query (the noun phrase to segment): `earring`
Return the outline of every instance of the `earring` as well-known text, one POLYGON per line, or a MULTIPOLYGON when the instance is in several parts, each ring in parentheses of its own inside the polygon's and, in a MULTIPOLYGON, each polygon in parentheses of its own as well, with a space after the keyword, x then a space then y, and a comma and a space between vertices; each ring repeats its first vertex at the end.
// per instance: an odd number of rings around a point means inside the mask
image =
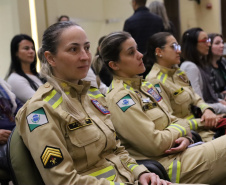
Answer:
POLYGON ((155 53, 156 56, 159 54, 155 53))
POLYGON ((162 57, 162 55, 159 56, 162 57))

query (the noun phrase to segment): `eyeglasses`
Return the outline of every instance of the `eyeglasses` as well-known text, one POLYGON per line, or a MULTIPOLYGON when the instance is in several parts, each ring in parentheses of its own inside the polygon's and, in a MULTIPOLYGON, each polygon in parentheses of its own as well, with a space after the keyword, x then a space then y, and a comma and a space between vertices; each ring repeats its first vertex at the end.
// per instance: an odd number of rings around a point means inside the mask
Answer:
POLYGON ((205 43, 210 43, 211 42, 211 38, 206 39, 198 40, 198 42, 205 43))
POLYGON ((181 51, 181 46, 178 44, 174 43, 169 47, 172 47, 176 53, 176 51, 181 51))
MULTIPOLYGON (((181 49, 181 46, 179 44, 173 43, 170 47, 174 49, 175 52, 179 51, 180 53, 181 49)), ((160 47, 163 48, 165 48, 165 46, 160 47)))

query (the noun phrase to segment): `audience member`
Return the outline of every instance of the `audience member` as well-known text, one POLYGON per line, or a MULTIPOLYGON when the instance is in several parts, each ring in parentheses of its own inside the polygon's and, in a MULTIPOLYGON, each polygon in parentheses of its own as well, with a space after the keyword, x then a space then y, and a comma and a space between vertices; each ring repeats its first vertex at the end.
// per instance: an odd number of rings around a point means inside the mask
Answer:
POLYGON ((225 175, 226 171, 226 165, 224 165, 226 160, 226 136, 220 137, 214 140, 198 146, 187 149, 192 141, 190 137, 190 130, 186 121, 181 119, 176 119, 167 111, 167 107, 164 102, 164 98, 159 95, 156 89, 152 84, 142 80, 137 74, 142 73, 145 69, 142 59, 143 55, 137 51, 137 45, 134 39, 126 32, 115 32, 108 35, 101 44, 100 49, 100 53, 104 62, 110 67, 114 75, 114 79, 107 95, 107 101, 108 107, 111 112, 111 118, 116 130, 118 136, 131 155, 141 163, 145 160, 150 159, 158 160, 165 168, 169 173, 172 182, 183 183, 201 183, 216 184, 221 181, 226 181, 225 175))
POLYGON ((30 151, 45 184, 75 184, 88 185, 92 184, 101 185, 111 185, 124 184, 126 181, 133 185, 137 179, 141 184, 146 185, 150 183, 169 184, 168 182, 161 180, 154 173, 148 173, 147 169, 143 166, 139 166, 134 159, 129 156, 116 137, 115 131, 110 120, 110 113, 105 107, 106 103, 104 97, 97 91, 92 91, 89 86, 89 83, 79 80, 86 76, 91 62, 90 43, 83 29, 74 23, 70 22, 59 22, 49 27, 44 33, 42 41, 42 46, 39 50, 39 57, 43 64, 41 71, 41 75, 46 78, 48 82, 44 85, 40 87, 33 97, 22 107, 17 115, 17 126, 25 144, 30 151), (88 90, 91 96, 86 95, 88 90))
POLYGON ((69 16, 65 15, 61 15, 58 19, 58 22, 65 21, 70 21, 70 20, 69 16))
POLYGON ((105 36, 104 36, 100 38, 98 42, 98 45, 96 53, 91 65, 92 68, 95 73, 106 86, 109 87, 112 81, 113 77, 111 73, 108 69, 106 65, 101 61, 103 60, 97 60, 97 58, 98 58, 100 54, 99 51, 99 47, 102 41, 104 40, 105 36))
POLYGON ((24 34, 21 34, 14 36, 11 42, 11 63, 7 77, 7 82, 11 85, 12 89, 12 91, 16 96, 16 97, 24 103, 30 98, 32 97, 32 96, 38 88, 39 86, 43 84, 43 79, 40 78, 38 72, 37 74, 36 65, 37 61, 36 56, 34 42, 30 36, 24 34))
POLYGON ((211 76, 211 84, 213 88, 215 93, 216 93, 218 98, 224 100, 226 99, 226 59, 222 57, 224 48, 223 36, 221 34, 213 33, 208 35, 211 40, 211 45, 209 49, 209 53, 207 56, 207 61, 210 66, 211 76))
POLYGON ((138 46, 138 50, 142 53, 146 52, 146 46, 148 38, 155 33, 159 32, 164 31, 164 28, 162 19, 158 16, 149 12, 149 10, 146 6, 145 8, 146 0, 132 0, 132 5, 134 12, 134 13, 131 17, 126 20, 124 26, 123 31, 129 32, 135 40, 136 41, 138 46))
POLYGON ((6 143, 11 132, 15 126, 15 116, 17 112, 22 105, 16 98, 16 96, 11 92, 11 88, 9 84, 7 84, 4 80, 0 78, 0 144, 6 144, 6 143))
POLYGON ((167 32, 160 32, 153 35, 149 40, 147 48, 147 52, 144 58, 153 66, 146 78, 146 80, 153 84, 156 88, 161 96, 163 92, 159 84, 163 87, 164 90, 167 94, 169 102, 169 106, 172 107, 173 115, 179 118, 188 119, 190 128, 198 132, 201 136, 203 141, 209 141, 213 139, 215 132, 206 129, 211 129, 216 127, 218 121, 216 116, 213 112, 212 108, 209 106, 195 93, 190 85, 188 77, 186 75, 178 66, 180 63, 180 58, 181 48, 177 41, 173 36, 173 35, 167 32), (195 110, 195 107, 200 109, 199 110, 200 115, 199 115, 191 110, 195 110), (200 117, 202 119, 194 119, 200 117))
POLYGON ((205 32, 200 28, 192 28, 186 31, 185 31, 182 37, 182 56, 183 62, 181 66, 181 69, 185 71, 194 90, 202 99, 212 107, 217 114, 226 113, 226 103, 223 99, 219 101, 211 85, 210 72, 209 68, 205 62, 205 58, 208 54, 211 40, 208 36, 206 32, 205 32))
POLYGON ((164 27, 164 31, 169 32, 173 35, 175 35, 175 31, 176 32, 174 24, 169 20, 165 7, 163 3, 163 2, 158 1, 154 1, 149 4, 149 10, 150 12, 155 14, 161 17, 163 22, 164 27))

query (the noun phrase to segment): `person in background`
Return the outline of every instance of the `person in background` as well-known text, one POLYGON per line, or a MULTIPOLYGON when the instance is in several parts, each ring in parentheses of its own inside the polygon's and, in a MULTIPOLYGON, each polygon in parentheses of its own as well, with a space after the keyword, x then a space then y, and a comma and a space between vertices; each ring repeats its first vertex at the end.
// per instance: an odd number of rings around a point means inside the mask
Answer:
POLYGON ((58 19, 58 22, 65 21, 70 21, 70 20, 69 16, 65 15, 61 15, 58 19))
POLYGON ((226 98, 226 60, 223 56, 222 58, 224 47, 223 36, 220 34, 214 33, 210 33, 212 34, 208 34, 208 36, 211 40, 211 45, 209 49, 209 52, 207 56, 207 61, 210 66, 211 76, 211 84, 214 90, 214 91, 217 95, 218 99, 225 100, 226 98))
POLYGON ((12 89, 12 91, 21 102, 24 103, 30 98, 31 98, 40 85, 42 85, 44 81, 45 80, 41 79, 36 69, 36 66, 37 62, 35 48, 33 39, 29 36, 24 34, 21 34, 14 36, 11 42, 11 62, 8 74, 6 78, 12 89))
POLYGON ((185 71, 192 86, 195 92, 207 103, 213 108, 216 114, 226 114, 226 102, 223 100, 219 100, 213 89, 211 85, 210 70, 205 58, 208 54, 211 44, 211 40, 208 36, 206 32, 205 32, 200 28, 191 28, 184 32, 182 39, 182 45, 181 49, 182 63, 180 67, 183 71, 185 71))
POLYGON ((172 109, 172 114, 176 117, 189 120, 189 125, 192 130, 197 131, 200 135, 203 141, 209 141, 213 139, 215 132, 207 129, 216 128, 218 119, 214 112, 212 108, 208 105, 196 94, 192 88, 186 75, 178 66, 180 64, 180 60, 181 48, 177 41, 171 33, 165 32, 161 32, 153 35, 149 40, 147 48, 147 52, 144 56, 144 61, 148 62, 152 67, 151 71, 147 74, 146 80, 153 84, 157 89, 159 94, 161 95, 163 91, 167 93, 169 105, 172 109), (194 110, 195 108, 199 109, 201 114, 197 115, 194 110), (200 117, 202 119, 195 119, 200 117), (163 90, 160 88, 163 87, 163 90))
POLYGON ((17 112, 22 105, 22 103, 18 100, 16 98, 15 94, 11 92, 11 88, 9 84, 4 81, 4 80, 0 78, 0 144, 6 144, 9 136, 11 132, 15 126, 15 116, 17 112))
POLYGON ((104 97, 99 91, 90 87, 90 82, 80 80, 87 75, 91 62, 90 43, 84 30, 79 26, 72 22, 69 21, 65 22, 60 22, 50 26, 43 34, 42 46, 39 50, 39 58, 42 62, 41 75, 46 78, 48 82, 44 85, 40 87, 33 97, 22 107, 17 115, 16 120, 18 131, 32 156, 45 184, 71 184, 88 185, 92 184, 101 185, 123 185, 127 182, 130 184, 136 184, 138 179, 140 184, 145 185, 151 184, 166 185, 171 183, 160 179, 153 173, 149 173, 145 167, 137 164, 135 160, 129 156, 127 151, 120 144, 120 140, 116 138, 116 134, 110 118, 110 113, 107 109, 104 97))
POLYGON ((146 49, 146 46, 148 38, 155 33, 159 32, 164 31, 164 28, 162 19, 158 16, 154 14, 149 12, 149 9, 145 6, 146 4, 146 0, 131 0, 134 13, 132 16, 125 21, 123 31, 129 32, 135 40, 136 41, 138 46, 138 50, 142 53, 145 53, 146 49))
MULTIPOLYGON (((117 136, 121 139, 122 143, 133 157, 140 162, 150 159, 158 160, 165 168, 169 173, 172 182, 183 183, 200 183, 217 184, 222 181, 226 182, 226 136, 220 137, 214 140, 195 147, 187 148, 191 143, 189 126, 185 120, 173 118, 168 110, 163 97, 161 97, 154 86, 150 83, 141 79, 138 74, 142 73, 145 69, 142 59, 143 55, 137 50, 137 44, 128 32, 113 32, 106 37, 101 44, 100 49, 100 54, 103 61, 111 70, 114 75, 114 78, 107 95, 107 103, 108 107, 111 112, 111 118, 116 130, 117 136)), ((168 51, 172 48, 169 45, 165 46, 168 51)))
POLYGON ((157 15, 161 17, 163 22, 164 27, 164 31, 166 32, 170 32, 173 36, 174 35, 176 31, 175 28, 174 24, 170 21, 167 14, 166 9, 163 3, 164 2, 157 1, 153 1, 149 4, 149 8, 148 6, 150 12, 157 15))

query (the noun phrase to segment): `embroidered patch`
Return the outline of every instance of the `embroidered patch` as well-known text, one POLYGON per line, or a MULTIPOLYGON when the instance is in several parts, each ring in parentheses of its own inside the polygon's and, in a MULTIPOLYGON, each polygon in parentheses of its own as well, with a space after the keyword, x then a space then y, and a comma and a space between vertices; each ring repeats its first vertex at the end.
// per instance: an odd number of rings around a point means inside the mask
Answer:
POLYGON ((92 99, 91 101, 98 110, 104 114, 110 114, 110 111, 103 107, 96 99, 92 99))
POLYGON ((135 103, 129 94, 125 96, 123 98, 117 102, 117 104, 122 111, 124 112, 129 108, 135 104, 135 103))
POLYGON ((155 84, 154 86, 159 93, 163 92, 161 90, 161 88, 159 84, 155 84))
POLYGON ((31 132, 36 128, 47 123, 48 123, 48 121, 47 117, 43 108, 40 108, 31 113, 26 117, 27 121, 30 131, 31 132))
POLYGON ((182 75, 178 75, 181 80, 186 83, 188 83, 188 80, 185 78, 186 77, 182 75))
POLYGON ((152 96, 157 102, 161 101, 162 97, 152 88, 150 88, 150 90, 149 88, 147 92, 151 95, 152 95, 152 96))
POLYGON ((91 125, 93 123, 91 119, 89 118, 85 120, 85 124, 83 124, 77 121, 73 123, 68 124, 69 131, 70 130, 75 130, 85 126, 91 125))
POLYGON ((58 165, 59 164, 63 161, 63 156, 61 150, 58 148, 47 146, 46 146, 41 156, 41 160, 43 164, 44 168, 51 168, 58 165))

